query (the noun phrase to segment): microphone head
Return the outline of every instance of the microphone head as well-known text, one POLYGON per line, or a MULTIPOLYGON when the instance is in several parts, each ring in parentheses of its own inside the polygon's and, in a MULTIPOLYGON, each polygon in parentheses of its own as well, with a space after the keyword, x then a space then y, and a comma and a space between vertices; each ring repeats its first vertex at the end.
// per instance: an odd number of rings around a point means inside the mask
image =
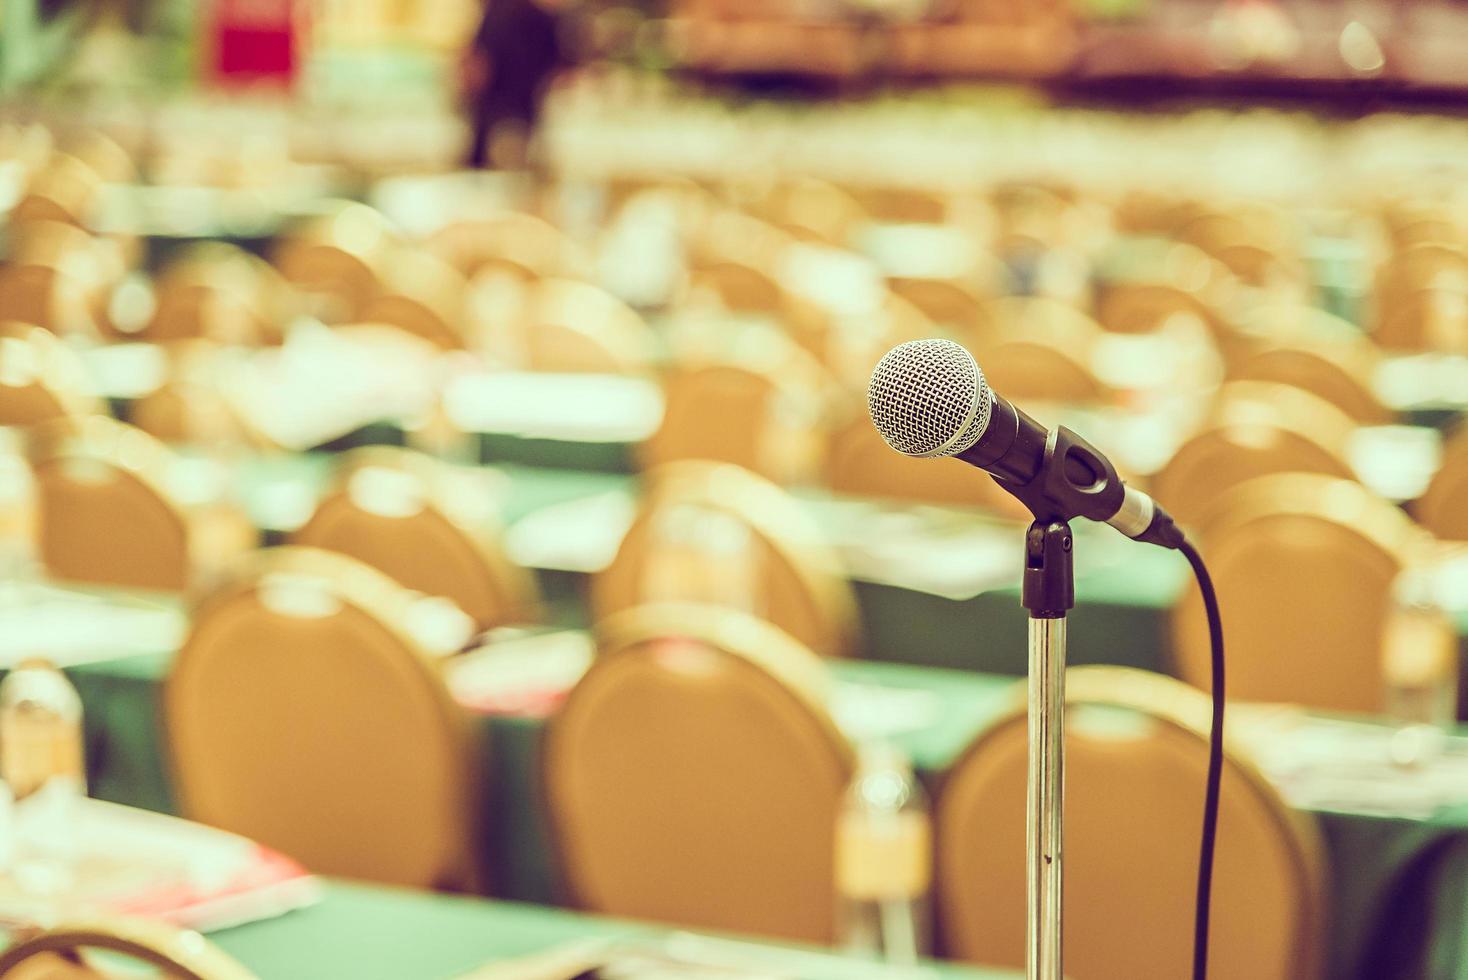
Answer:
POLYGON ((871 420, 890 448, 911 457, 941 457, 954 455, 972 447, 984 433, 990 418, 991 396, 987 382, 972 355, 961 345, 941 338, 908 342, 891 349, 876 365, 869 384, 868 401, 871 420))

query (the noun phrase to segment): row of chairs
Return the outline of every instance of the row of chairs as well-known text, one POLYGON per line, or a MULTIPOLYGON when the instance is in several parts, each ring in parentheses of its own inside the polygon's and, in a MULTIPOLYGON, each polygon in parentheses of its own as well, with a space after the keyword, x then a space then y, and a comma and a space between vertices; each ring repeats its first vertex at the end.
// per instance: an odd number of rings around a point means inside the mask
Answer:
MULTIPOLYGON (((747 614, 695 605, 634 606, 600 623, 598 657, 550 722, 542 757, 546 802, 568 893, 577 906, 610 914, 828 943, 834 935, 833 854, 839 800, 854 770, 854 751, 829 715, 823 666, 814 652, 785 632, 747 614)), ((186 813, 261 840, 323 872, 433 887, 483 889, 495 872, 475 864, 478 827, 470 735, 442 680, 443 652, 413 638, 418 596, 353 560, 301 547, 263 551, 249 569, 202 603, 165 689, 167 728, 186 813)), ((1087 732, 1081 707, 1072 739, 1069 795, 1075 803, 1068 841, 1072 961, 1096 976, 1164 975, 1188 960, 1184 936, 1196 839, 1195 801, 1179 788, 1197 786, 1206 761, 1206 702, 1179 682, 1118 668, 1077 668, 1067 682, 1072 703, 1124 709, 1149 719, 1139 730, 1087 732), (1143 865, 1173 872, 1116 874, 1143 865)), ((1242 755, 1230 750, 1215 916, 1227 937, 1219 975, 1315 976, 1325 913, 1319 843, 1307 819, 1291 812, 1242 755)), ((1022 963, 1023 925, 1013 896, 1022 892, 1023 703, 1017 690, 1013 712, 983 734, 944 780, 938 796, 936 885, 946 949, 954 956, 986 963, 1022 963)))

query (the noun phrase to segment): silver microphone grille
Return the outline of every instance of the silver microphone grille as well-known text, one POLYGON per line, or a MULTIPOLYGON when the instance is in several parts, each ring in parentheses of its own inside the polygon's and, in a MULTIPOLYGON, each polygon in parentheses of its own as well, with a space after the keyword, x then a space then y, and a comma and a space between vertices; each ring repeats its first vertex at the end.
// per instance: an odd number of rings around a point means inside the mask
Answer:
POLYGON ((875 367, 869 386, 868 401, 871 420, 889 446, 900 453, 915 457, 938 457, 954 455, 971 447, 983 434, 990 418, 991 400, 987 382, 971 354, 959 344, 940 338, 903 343, 889 351, 875 367))

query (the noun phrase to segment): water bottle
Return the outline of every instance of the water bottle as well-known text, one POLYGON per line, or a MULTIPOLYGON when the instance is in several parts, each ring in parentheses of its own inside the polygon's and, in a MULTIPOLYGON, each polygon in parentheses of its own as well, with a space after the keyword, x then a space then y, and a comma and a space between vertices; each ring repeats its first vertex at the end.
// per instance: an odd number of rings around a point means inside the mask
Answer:
POLYGON ((80 804, 85 795, 81 701, 66 675, 45 660, 26 660, 0 682, 0 775, 10 807, 11 843, 7 855, 13 877, 23 890, 39 899, 66 891, 72 878, 80 804))
POLYGON ((927 800, 905 756, 891 745, 879 744, 862 748, 856 773, 846 792, 837 821, 835 855, 838 943, 845 951, 908 965, 932 952, 928 905, 931 876, 931 831, 927 800))

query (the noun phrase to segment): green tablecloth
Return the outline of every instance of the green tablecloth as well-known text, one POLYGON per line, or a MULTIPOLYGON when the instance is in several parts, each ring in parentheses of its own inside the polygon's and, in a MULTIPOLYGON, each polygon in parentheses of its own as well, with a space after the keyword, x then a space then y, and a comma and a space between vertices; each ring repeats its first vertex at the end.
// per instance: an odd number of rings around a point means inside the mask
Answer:
MULTIPOLYGON (((322 902, 282 916, 210 933, 210 940, 263 980, 452 980, 489 963, 530 955, 586 939, 654 940, 668 930, 647 924, 582 915, 555 909, 335 881, 329 881, 322 902)), ((941 980, 1007 980, 1017 973, 934 963, 915 974, 907 970, 902 977, 941 980)), ((825 977, 877 977, 881 974, 865 961, 850 961, 822 952, 819 961, 829 969, 825 977)), ((797 956, 809 957, 809 949, 792 947, 797 956)))
MULTIPOLYGON (((1328 812, 1318 813, 1332 871, 1330 957, 1332 978, 1372 980, 1429 976, 1468 978, 1468 807, 1423 822, 1328 812)), ((76 667, 69 670, 85 703, 91 789, 97 797, 172 812, 173 802, 158 711, 162 681, 170 656, 162 653, 76 667)), ((490 830, 485 846, 495 896, 554 904, 559 898, 556 864, 543 813, 539 811, 538 756, 544 721, 532 718, 485 717, 479 730, 489 746, 490 830)), ((910 755, 931 792, 938 792, 944 771, 1016 692, 1017 678, 854 660, 832 664, 839 680, 929 691, 939 705, 933 724, 894 738, 910 755)))

